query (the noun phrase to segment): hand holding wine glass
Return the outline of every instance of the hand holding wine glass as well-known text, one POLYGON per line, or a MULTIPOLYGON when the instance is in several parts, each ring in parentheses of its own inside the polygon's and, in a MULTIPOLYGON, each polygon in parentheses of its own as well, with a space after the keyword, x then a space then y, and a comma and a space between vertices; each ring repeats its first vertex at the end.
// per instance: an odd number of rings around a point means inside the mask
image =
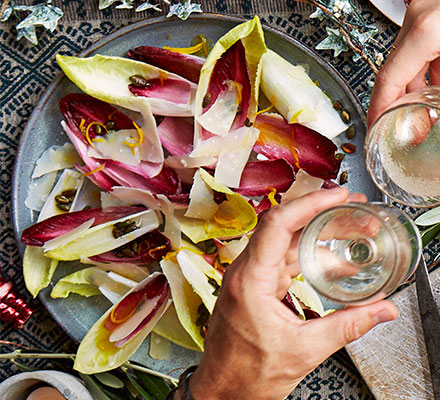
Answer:
POLYGON ((392 303, 384 300, 372 304, 340 310, 321 318, 305 321, 297 316, 281 302, 289 287, 292 277, 299 273, 298 256, 298 242, 302 229, 316 215, 327 208, 352 202, 365 202, 365 196, 361 194, 350 194, 343 187, 331 190, 322 190, 275 207, 266 214, 251 239, 246 249, 226 272, 221 293, 215 308, 206 339, 205 352, 199 367, 191 378, 190 386, 194 399, 253 399, 278 400, 287 396, 300 381, 306 375, 333 353, 350 342, 357 339, 379 323, 395 319, 397 315, 397 309, 392 303))

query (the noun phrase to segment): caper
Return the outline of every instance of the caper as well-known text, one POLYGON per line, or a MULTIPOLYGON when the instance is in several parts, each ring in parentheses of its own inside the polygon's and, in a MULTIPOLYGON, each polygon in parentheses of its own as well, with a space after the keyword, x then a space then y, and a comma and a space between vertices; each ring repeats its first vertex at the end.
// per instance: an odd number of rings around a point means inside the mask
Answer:
POLYGON ((118 258, 124 258, 125 256, 123 252, 119 250, 118 250, 114 252, 115 256, 118 258))
POLYGON ((131 241, 131 249, 135 254, 139 254, 139 246, 137 241, 135 239, 132 243, 131 241))
POLYGON ((343 153, 336 153, 335 155, 335 159, 339 160, 343 160, 345 158, 345 154, 343 153))
POLYGON ((131 258, 136 256, 136 255, 131 249, 127 248, 123 248, 122 251, 124 255, 131 258))
POLYGON ((129 77, 129 79, 135 86, 143 88, 146 88, 151 85, 150 84, 145 78, 140 75, 133 75, 129 77))
POLYGON ((202 107, 205 108, 210 104, 211 100, 211 96, 208 92, 204 97, 202 103, 202 107))
POLYGON ((341 117, 343 121, 343 122, 348 123, 350 122, 351 118, 350 119, 350 114, 345 110, 344 109, 341 113, 341 117))
POLYGON ((342 172, 342 173, 340 177, 340 184, 342 185, 346 183, 348 179, 348 173, 349 172, 346 171, 342 172))
POLYGON ((94 129, 96 134, 98 135, 102 135, 106 133, 105 132, 103 128, 99 125, 94 125, 94 129))
POLYGON ((239 114, 243 113, 242 112, 242 108, 241 105, 238 105, 236 113, 239 114))
POLYGON ((115 228, 112 231, 113 237, 116 239, 125 234, 122 230, 115 228))
POLYGON ((250 127, 254 124, 248 119, 250 118, 246 118, 245 122, 244 123, 244 124, 246 127, 250 127))
POLYGON ((335 101, 333 104, 333 108, 338 111, 341 111, 343 107, 341 103, 339 101, 335 101))
POLYGON ((74 198, 77 192, 77 190, 75 189, 69 189, 64 191, 63 190, 62 195, 68 198, 74 198))
POLYGON ((205 249, 205 254, 213 254, 217 252, 217 246, 214 244, 207 246, 206 251, 205 249))
POLYGON ((64 211, 70 211, 71 206, 71 202, 70 204, 56 204, 56 207, 61 210, 64 211))
POLYGON ((354 138, 355 136, 355 129, 354 125, 352 125, 347 129, 346 134, 347 139, 351 139, 350 140, 354 138))
POLYGON ((114 130, 115 126, 115 122, 111 120, 109 120, 105 122, 105 126, 107 130, 114 130))
POLYGON ((55 198, 56 203, 59 205, 65 205, 69 204, 69 206, 72 202, 72 199, 70 199, 62 194, 61 195, 57 195, 55 198))

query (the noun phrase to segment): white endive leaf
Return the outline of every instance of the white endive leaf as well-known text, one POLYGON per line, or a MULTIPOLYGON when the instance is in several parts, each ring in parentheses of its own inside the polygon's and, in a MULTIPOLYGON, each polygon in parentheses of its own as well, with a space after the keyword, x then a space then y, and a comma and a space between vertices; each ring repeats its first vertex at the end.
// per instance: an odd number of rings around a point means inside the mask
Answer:
MULTIPOLYGON (((65 169, 62 174, 54 188, 53 188, 42 209, 39 215, 38 221, 40 221, 56 215, 65 213, 66 211, 61 210, 56 206, 56 202, 55 200, 56 196, 61 195, 63 191, 70 190, 76 190, 76 194, 77 196, 79 191, 80 191, 84 181, 84 176, 77 172, 69 169, 65 169)), ((73 207, 75 200, 75 198, 71 206, 73 207)))
POLYGON ((23 259, 23 273, 27 290, 32 294, 34 298, 37 296, 40 291, 49 285, 58 264, 58 260, 54 260, 49 258, 44 255, 44 251, 41 247, 31 246, 26 246, 25 253, 23 259))
POLYGON ((153 331, 150 335, 150 345, 149 354, 151 358, 158 360, 166 360, 170 359, 171 355, 171 342, 165 338, 160 336, 153 331))
POLYGON ((47 252, 46 255, 51 258, 68 261, 79 259, 82 257, 89 257, 110 251, 127 243, 158 227, 160 223, 160 221, 155 211, 151 210, 147 210, 129 216, 92 227, 88 231, 78 238, 63 245, 47 252), (113 228, 116 223, 125 221, 129 220, 137 225, 137 229, 131 232, 125 234, 117 238, 113 237, 113 228))
POLYGON ((347 129, 348 127, 342 120, 338 112, 334 109, 331 101, 317 85, 312 80, 306 72, 303 66, 295 66, 271 50, 268 50, 262 57, 262 66, 261 87, 267 98, 271 100, 273 104, 289 123, 299 123, 308 127, 316 131, 330 139, 332 139, 347 129))
POLYGON ((176 312, 180 322, 185 329, 199 348, 203 351, 204 347, 204 340, 200 332, 200 328, 195 324, 199 315, 198 308, 202 303, 201 299, 194 291, 191 285, 184 276, 178 264, 170 259, 166 261, 162 260, 160 263, 162 270, 166 276, 171 288, 171 292, 176 312))
POLYGON ((208 278, 211 278, 215 280, 220 287, 223 280, 221 274, 216 270, 200 255, 184 249, 177 253, 176 258, 184 276, 191 285, 196 293, 200 296, 208 311, 212 314, 216 301, 218 296, 213 294, 216 288, 208 282, 208 278))
POLYGON ((151 109, 154 114, 169 116, 193 116, 192 100, 195 95, 197 85, 175 74, 160 69, 145 63, 126 58, 97 55, 87 58, 64 56, 57 54, 57 61, 64 72, 76 85, 86 93, 100 100, 124 107, 134 111, 140 112, 151 109), (133 95, 129 89, 129 76, 140 75, 146 80, 157 79, 172 79, 187 84, 191 92, 189 104, 176 103, 158 98, 138 96, 133 95))

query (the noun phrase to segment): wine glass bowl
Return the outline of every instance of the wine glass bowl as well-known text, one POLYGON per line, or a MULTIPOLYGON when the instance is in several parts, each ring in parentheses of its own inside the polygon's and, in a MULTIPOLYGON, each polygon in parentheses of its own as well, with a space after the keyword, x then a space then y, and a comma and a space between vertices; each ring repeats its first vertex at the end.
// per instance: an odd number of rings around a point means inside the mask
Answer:
POLYGON ((394 103, 381 115, 368 132, 364 147, 366 164, 367 169, 377 187, 386 195, 396 202, 413 207, 432 207, 440 204, 440 87, 433 86, 407 94, 394 103))
POLYGON ((412 220, 398 208, 382 203, 352 203, 328 209, 316 216, 306 227, 301 236, 299 246, 299 264, 305 279, 317 292, 332 301, 345 304, 358 304, 372 302, 385 297, 391 293, 414 273, 421 255, 421 239, 417 228, 412 220))

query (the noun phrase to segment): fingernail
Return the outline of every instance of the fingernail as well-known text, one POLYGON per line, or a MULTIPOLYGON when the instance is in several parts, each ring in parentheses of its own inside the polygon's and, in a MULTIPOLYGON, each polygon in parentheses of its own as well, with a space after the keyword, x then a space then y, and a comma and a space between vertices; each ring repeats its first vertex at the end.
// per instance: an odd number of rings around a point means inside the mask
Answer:
POLYGON ((384 310, 379 311, 374 317, 375 324, 379 324, 384 322, 388 322, 389 321, 394 320, 395 316, 391 311, 387 309, 382 309, 384 310))

